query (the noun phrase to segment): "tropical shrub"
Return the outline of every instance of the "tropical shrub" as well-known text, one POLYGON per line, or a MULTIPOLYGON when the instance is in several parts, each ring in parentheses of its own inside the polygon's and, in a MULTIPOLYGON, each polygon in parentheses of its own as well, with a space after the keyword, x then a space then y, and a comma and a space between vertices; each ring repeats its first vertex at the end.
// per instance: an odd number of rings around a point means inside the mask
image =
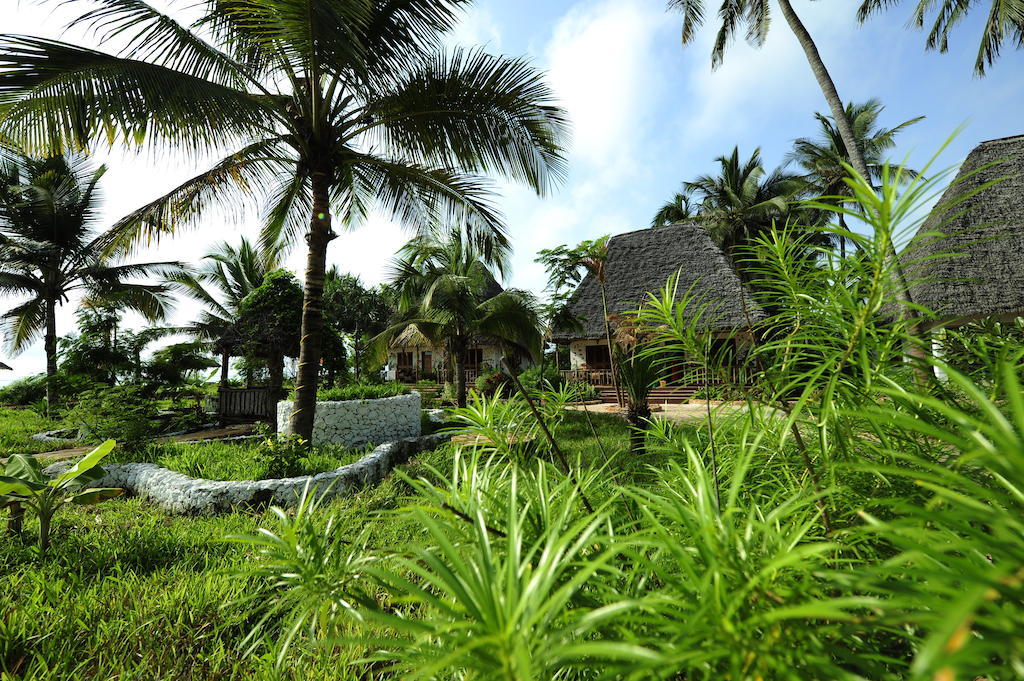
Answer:
POLYGON ((338 387, 318 390, 317 397, 318 401, 340 401, 374 399, 379 399, 409 394, 412 389, 401 383, 393 381, 378 384, 368 383, 356 383, 338 387))
POLYGON ((500 369, 491 369, 493 370, 482 371, 475 381, 475 385, 476 391, 485 396, 491 396, 497 393, 505 386, 508 381, 507 376, 500 369))
POLYGON ((1023 348, 982 349, 986 376, 966 376, 933 355, 917 332, 920 320, 892 313, 903 305, 899 266, 890 255, 894 229, 917 214, 938 174, 925 169, 909 182, 883 169, 881 189, 851 181, 851 199, 827 209, 874 228, 868 235, 841 230, 857 249, 841 260, 826 246, 813 247, 821 267, 779 225, 753 240, 755 267, 773 312, 741 359, 714 352, 702 314, 714 314, 671 280, 632 316, 652 337, 640 357, 656 364, 690 357, 744 400, 744 409, 710 413, 698 426, 653 419, 642 426, 649 462, 638 470, 623 441, 610 450, 590 420, 596 451, 581 453, 562 437, 568 391, 533 392, 533 405, 516 392, 506 400, 479 395, 452 416, 466 440, 457 446, 450 466, 432 466, 402 480, 415 496, 389 519, 423 529, 419 537, 385 552, 308 520, 287 519, 253 542, 265 552, 255 571, 288 627, 278 632, 285 644, 307 637, 361 645, 367 652, 361 670, 403 678, 572 679, 1015 679, 1024 667, 1024 477, 1023 348), (754 382, 732 381, 725 362, 739 360, 754 382), (926 369, 947 373, 951 389, 926 369))
POLYGON ((156 435, 158 410, 157 402, 143 386, 131 385, 97 388, 82 393, 73 407, 68 412, 66 421, 78 427, 80 438, 96 440, 117 439, 126 450, 136 447, 145 439, 156 435))
POLYGON ((50 545, 50 529, 52 520, 57 511, 67 504, 90 505, 118 496, 124 492, 120 488, 92 488, 88 484, 102 478, 103 472, 98 463, 116 446, 114 441, 108 440, 87 454, 65 472, 52 479, 46 477, 38 460, 31 456, 16 454, 9 459, 0 478, 0 507, 18 504, 19 510, 26 508, 34 512, 38 520, 38 542, 40 553, 44 557, 50 545))
POLYGON ((529 367, 520 373, 519 378, 522 384, 529 389, 537 389, 541 390, 545 389, 548 385, 556 387, 560 385, 563 381, 561 373, 554 367, 549 364, 544 365, 542 373, 540 365, 535 364, 529 367))

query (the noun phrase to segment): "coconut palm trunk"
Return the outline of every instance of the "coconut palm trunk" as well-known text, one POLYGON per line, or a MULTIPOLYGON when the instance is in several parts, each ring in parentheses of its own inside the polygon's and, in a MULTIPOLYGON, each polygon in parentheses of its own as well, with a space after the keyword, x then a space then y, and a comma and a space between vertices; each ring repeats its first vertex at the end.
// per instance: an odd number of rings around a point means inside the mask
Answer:
MULTIPOLYGON (((830 108, 834 121, 849 155, 852 167, 866 182, 870 182, 869 171, 862 151, 857 142, 852 125, 832 78, 826 67, 810 34, 788 0, 779 0, 781 10, 787 22, 804 51, 812 71, 830 108)), ((887 245, 889 260, 897 277, 897 300, 901 303, 904 313, 914 314, 911 307, 913 302, 909 289, 909 283, 890 234, 887 245)), ((912 362, 913 348, 907 355, 906 359, 912 362)), ((919 327, 909 329, 910 334, 918 333, 919 327)))
POLYGON ((452 344, 452 353, 457 406, 463 408, 467 405, 467 400, 466 357, 468 350, 468 340, 461 331, 456 334, 452 344))
POLYGON ((52 415, 52 411, 56 406, 59 399, 59 391, 57 383, 57 376, 58 368, 57 359, 56 300, 50 298, 45 301, 45 317, 44 350, 46 357, 46 391, 47 411, 48 415, 52 415))
POLYGON ((322 350, 323 320, 323 294, 326 271, 326 256, 328 244, 336 237, 332 230, 329 200, 329 172, 319 171, 312 174, 313 212, 307 237, 308 250, 304 286, 304 295, 299 359, 296 381, 296 395, 294 411, 291 417, 291 432, 307 440, 312 437, 317 388, 322 350))
POLYGON ((850 157, 852 166, 864 179, 869 177, 868 170, 864 157, 856 142, 856 137, 834 82, 823 61, 812 37, 788 0, 779 0, 779 5, 785 19, 803 49, 811 69, 822 91, 850 157))

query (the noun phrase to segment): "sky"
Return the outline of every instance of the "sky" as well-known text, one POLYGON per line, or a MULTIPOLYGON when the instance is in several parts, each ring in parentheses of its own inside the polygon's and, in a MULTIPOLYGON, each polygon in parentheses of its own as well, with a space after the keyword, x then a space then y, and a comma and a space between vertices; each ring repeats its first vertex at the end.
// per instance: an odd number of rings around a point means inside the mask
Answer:
MULTIPOLYGON (((758 146, 768 169, 782 162, 794 139, 815 134, 814 112, 828 109, 799 46, 776 7, 766 43, 758 49, 739 41, 729 46, 722 66, 711 69, 710 49, 717 26, 709 21, 687 47, 680 44, 679 16, 666 11, 665 0, 478 0, 448 40, 449 45, 481 46, 488 52, 525 57, 544 72, 573 125, 568 179, 554 194, 542 198, 522 187, 501 183, 498 203, 505 215, 515 251, 506 285, 542 292, 545 276, 533 259, 539 249, 647 227, 656 209, 676 192, 683 181, 714 170, 714 159, 738 146, 744 159, 758 146)), ((947 54, 924 51, 925 34, 908 23, 913 3, 902 3, 859 24, 855 20, 856 3, 845 0, 794 0, 795 7, 811 33, 844 101, 879 98, 886 107, 880 124, 890 127, 920 115, 927 117, 901 134, 893 159, 920 168, 960 126, 965 126, 938 160, 938 168, 956 165, 980 141, 1024 133, 1024 52, 1008 48, 984 78, 975 77, 972 70, 986 4, 982 3, 955 33, 947 54)), ((204 169, 193 160, 114 149, 96 154, 110 168, 104 179, 104 221, 110 223, 204 169)), ((327 261, 373 285, 385 280, 391 256, 410 236, 382 215, 374 215, 362 226, 345 233, 331 244, 327 261)), ((197 262, 215 243, 258 234, 258 214, 232 219, 214 212, 198 226, 141 253, 137 259, 197 262)), ((56 38, 101 49, 89 35, 61 32, 67 15, 56 0, 0 0, 0 31, 56 38)), ((0 383, 45 370, 41 340, 14 359, 0 348, 0 359, 16 368, 0 376, 0 383)), ((74 303, 60 310, 58 333, 74 332, 74 303)), ((196 316, 196 307, 182 301, 171 321, 183 324, 196 316)), ((287 265, 298 274, 303 270, 304 254, 297 248, 287 265)), ((0 297, 0 311, 17 302, 0 297)))

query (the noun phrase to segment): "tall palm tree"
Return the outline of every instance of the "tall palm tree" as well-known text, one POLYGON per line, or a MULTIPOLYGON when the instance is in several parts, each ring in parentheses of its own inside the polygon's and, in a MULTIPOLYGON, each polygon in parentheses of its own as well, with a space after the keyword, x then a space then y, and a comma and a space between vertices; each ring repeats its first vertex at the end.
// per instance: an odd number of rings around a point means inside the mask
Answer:
POLYGON ((745 161, 740 160, 737 146, 730 155, 716 158, 719 168, 718 175, 704 175, 684 184, 685 189, 693 194, 699 201, 696 217, 706 228, 714 241, 725 249, 741 274, 746 270, 742 251, 760 235, 769 229, 775 220, 784 220, 790 209, 789 201, 802 191, 804 184, 798 176, 778 168, 767 174, 763 166, 759 148, 745 161))
POLYGON ((412 228, 464 214, 475 229, 504 237, 502 219, 489 200, 492 184, 479 177, 482 172, 525 183, 543 194, 565 175, 562 143, 567 121, 540 73, 523 60, 492 56, 479 51, 441 52, 442 35, 457 23, 470 0, 197 0, 198 21, 187 28, 140 0, 98 0, 75 23, 127 47, 115 55, 30 36, 0 36, 0 134, 32 149, 91 146, 115 140, 131 145, 172 145, 193 155, 232 152, 208 170, 123 219, 110 247, 120 247, 144 235, 160 235, 197 219, 207 206, 217 205, 230 210, 254 201, 265 207, 264 242, 292 244, 304 237, 307 247, 301 345, 292 433, 311 437, 323 331, 322 297, 328 244, 336 237, 335 220, 345 229, 360 224, 374 205, 412 228))
POLYGON ((87 303, 105 303, 118 308, 135 310, 150 320, 162 319, 169 307, 168 291, 164 286, 130 282, 126 279, 166 274, 179 264, 167 262, 118 264, 103 253, 107 235, 96 232, 101 198, 97 188, 106 168, 94 168, 83 158, 75 156, 57 156, 41 159, 24 156, 13 156, 0 163, 0 293, 29 298, 0 316, 6 324, 8 345, 13 352, 21 352, 42 333, 47 366, 47 402, 52 406, 58 402, 56 309, 80 293, 87 303))
MULTIPOLYGON (((203 258, 203 264, 197 269, 187 269, 176 272, 167 280, 168 284, 178 292, 201 304, 205 308, 197 319, 184 330, 202 339, 216 340, 238 320, 241 302, 253 291, 261 285, 269 273, 281 267, 280 249, 272 247, 258 248, 243 236, 237 247, 225 242, 215 245, 203 258)), ((226 387, 230 361, 230 350, 224 346, 221 350, 221 384, 226 387)))
POLYGON ((656 213, 651 223, 651 228, 655 228, 668 226, 680 221, 693 217, 694 211, 694 207, 691 201, 691 193, 685 189, 681 192, 677 192, 671 200, 662 205, 656 213))
MULTIPOLYGON (((794 141, 794 149, 786 156, 786 161, 796 163, 805 173, 808 184, 807 192, 815 196, 837 197, 846 195, 848 190, 844 180, 848 175, 846 168, 850 163, 850 156, 832 117, 819 112, 814 115, 819 124, 819 132, 816 138, 799 138, 794 141)), ((871 99, 863 103, 857 104, 851 102, 846 105, 846 114, 852 125, 858 148, 865 159, 869 175, 867 179, 873 183, 880 179, 882 167, 886 161, 886 152, 894 148, 896 135, 905 128, 918 122, 925 117, 921 116, 903 122, 892 128, 878 128, 878 120, 884 108, 879 100, 871 99)), ((841 229, 846 229, 845 216, 839 212, 838 219, 841 229)), ((840 237, 841 255, 845 255, 845 237, 840 237)), ((911 170, 905 174, 908 179, 917 173, 911 170)))
MULTIPOLYGON (((994 64, 1005 41, 1016 43, 1017 49, 1024 48, 1024 0, 992 0, 982 32, 974 68, 975 75, 984 76, 986 67, 994 64)), ((935 8, 934 21, 926 39, 926 50, 938 49, 941 53, 947 52, 950 33, 968 14, 972 3, 961 0, 943 0, 937 3, 932 0, 918 0, 912 19, 919 29, 924 27, 926 15, 935 8)), ((874 12, 898 4, 900 0, 864 0, 858 11, 857 17, 862 23, 874 12)))
POLYGON ((444 347, 454 369, 458 406, 466 406, 466 357, 473 336, 486 336, 527 352, 536 360, 540 356, 542 339, 536 301, 530 293, 515 289, 500 290, 494 273, 507 266, 508 250, 500 247, 487 254, 464 229, 454 228, 444 235, 431 235, 415 238, 402 248, 393 268, 392 281, 399 294, 399 321, 382 334, 381 340, 392 338, 412 326, 432 343, 444 347))
POLYGON ((548 289, 556 293, 568 287, 574 287, 580 283, 582 271, 592 275, 598 285, 601 297, 612 384, 620 407, 624 401, 619 387, 608 306, 606 286, 609 234, 593 240, 586 240, 573 248, 563 245, 539 251, 535 262, 543 264, 548 273, 548 289))
MULTIPOLYGON (((819 84, 840 134, 851 154, 852 167, 863 177, 868 177, 867 165, 855 144, 855 135, 834 82, 823 61, 811 35, 795 11, 790 0, 778 0, 779 8, 790 29, 800 44, 813 74, 819 84)), ((749 43, 757 47, 763 46, 771 21, 771 3, 763 0, 723 0, 716 15, 721 21, 712 52, 712 64, 714 68, 722 63, 726 46, 745 28, 744 36, 749 43)), ((697 29, 704 24, 706 10, 704 0, 669 0, 668 7, 684 15, 681 31, 682 42, 685 46, 694 39, 697 29)))

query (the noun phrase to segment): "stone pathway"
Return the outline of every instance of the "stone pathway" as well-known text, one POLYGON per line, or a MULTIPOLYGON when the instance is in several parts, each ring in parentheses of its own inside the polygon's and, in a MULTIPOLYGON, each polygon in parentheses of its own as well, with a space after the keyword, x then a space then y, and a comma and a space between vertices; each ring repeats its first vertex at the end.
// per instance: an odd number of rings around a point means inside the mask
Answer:
MULTIPOLYGON (((218 439, 249 435, 254 432, 256 424, 240 424, 166 437, 156 438, 153 442, 160 443, 186 442, 218 439)), ((96 445, 90 445, 41 453, 33 455, 40 460, 54 461, 79 457, 92 450, 96 445)), ((0 459, 0 463, 6 463, 6 459, 0 459)))

